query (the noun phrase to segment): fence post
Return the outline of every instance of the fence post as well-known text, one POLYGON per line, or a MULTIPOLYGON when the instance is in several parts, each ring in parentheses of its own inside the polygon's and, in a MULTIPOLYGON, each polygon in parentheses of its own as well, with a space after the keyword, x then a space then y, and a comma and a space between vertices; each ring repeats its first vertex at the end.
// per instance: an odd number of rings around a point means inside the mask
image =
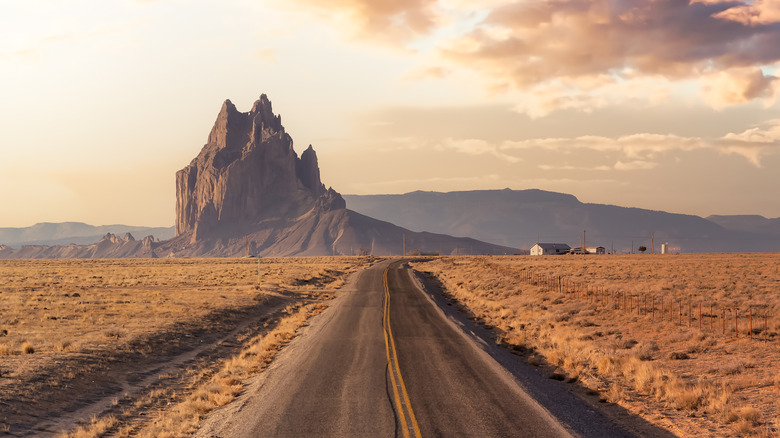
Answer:
POLYGON ((654 296, 652 296, 652 310, 651 323, 655 324, 654 323, 655 307, 654 296))
POLYGON ((683 314, 682 309, 682 300, 681 298, 678 302, 679 315, 678 320, 678 325, 682 326, 682 318, 683 314))

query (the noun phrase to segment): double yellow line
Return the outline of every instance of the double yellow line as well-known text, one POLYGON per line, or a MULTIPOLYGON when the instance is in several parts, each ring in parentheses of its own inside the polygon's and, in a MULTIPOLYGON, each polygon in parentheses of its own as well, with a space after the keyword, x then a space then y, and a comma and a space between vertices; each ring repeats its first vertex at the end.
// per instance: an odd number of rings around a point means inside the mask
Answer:
POLYGON ((390 323, 389 305, 390 297, 388 282, 389 267, 384 270, 383 277, 383 283, 385 296, 383 321, 384 323, 384 336, 386 347, 387 356, 396 407, 400 418, 403 434, 405 438, 410 438, 410 429, 413 429, 415 438, 422 438, 417 421, 413 411, 407 391, 402 377, 390 323), (399 395, 399 387, 400 387, 405 405, 403 404, 399 395), (405 411, 408 412, 411 428, 407 421, 405 411))

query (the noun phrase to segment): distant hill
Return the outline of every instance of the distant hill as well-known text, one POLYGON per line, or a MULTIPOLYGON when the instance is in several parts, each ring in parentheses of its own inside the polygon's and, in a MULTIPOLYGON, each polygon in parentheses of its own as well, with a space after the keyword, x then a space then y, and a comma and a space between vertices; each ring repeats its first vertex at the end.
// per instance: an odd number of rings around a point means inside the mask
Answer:
POLYGON ((95 226, 79 222, 64 222, 62 223, 39 223, 29 227, 11 228, 0 228, 0 243, 8 246, 17 248, 26 245, 68 245, 72 243, 83 245, 97 243, 107 234, 122 235, 129 233, 140 238, 151 235, 160 240, 166 240, 174 237, 174 227, 149 227, 122 225, 109 225, 95 226))
POLYGON ((661 244, 668 241, 671 251, 694 252, 754 252, 780 251, 780 232, 776 231, 779 219, 751 218, 723 216, 710 220, 697 216, 610 205, 582 203, 573 195, 537 190, 503 190, 463 191, 443 193, 418 191, 399 195, 344 195, 348 208, 366 215, 391 222, 406 228, 467 237, 506 246, 527 249, 537 241, 537 232, 540 241, 565 243, 579 247, 585 229, 587 246, 600 245, 619 253, 628 252, 644 244, 650 253, 652 244, 659 253, 661 244))
POLYGON ((757 215, 712 215, 705 218, 708 220, 730 230, 751 232, 771 236, 780 236, 780 218, 767 218, 757 215))

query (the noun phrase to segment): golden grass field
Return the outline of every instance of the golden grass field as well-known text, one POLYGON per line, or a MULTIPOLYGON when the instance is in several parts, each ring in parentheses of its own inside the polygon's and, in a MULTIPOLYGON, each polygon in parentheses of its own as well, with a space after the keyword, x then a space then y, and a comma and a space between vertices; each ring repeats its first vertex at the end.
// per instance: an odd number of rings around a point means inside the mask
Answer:
MULTIPOLYGON (((109 436, 187 436, 210 410, 230 402, 242 389, 246 379, 264 368, 307 320, 324 308, 351 273, 369 266, 374 258, 326 257, 319 258, 249 259, 0 260, 0 433, 18 434, 36 426, 38 435, 82 437, 109 436)), ((774 254, 691 255, 446 257, 412 263, 413 267, 437 279, 450 302, 495 331, 497 340, 549 375, 567 382, 596 406, 607 409, 613 402, 680 436, 778 436, 780 404, 780 255, 774 254), (739 320, 740 337, 735 337, 730 312, 724 335, 721 309, 739 308, 743 319, 753 310, 755 339, 747 339, 748 319, 739 320), (636 311, 645 296, 655 298, 656 315, 636 311), (763 321, 757 315, 769 314, 765 343, 763 321), (714 305, 713 329, 709 325, 709 302, 714 305), (625 296, 636 295, 629 313, 625 296), (660 320, 660 297, 664 297, 664 321, 660 320), (701 329, 698 303, 703 305, 701 329), (669 315, 669 300, 676 302, 669 315)))
POLYGON ((350 273, 372 264, 371 258, 346 257, 338 258, 209 259, 36 260, 0 260, 0 411, 0 433, 14 434, 35 426, 41 435, 67 434, 75 416, 83 416, 84 425, 70 432, 70 436, 130 436, 181 436, 192 430, 206 412, 229 401, 241 390, 242 380, 263 368, 283 344, 289 341, 310 316, 320 311, 350 273))
POLYGON ((780 436, 780 254, 693 254, 683 255, 452 257, 412 263, 413 267, 438 280, 450 302, 494 330, 498 342, 507 345, 552 377, 581 387, 584 398, 591 397, 593 405, 616 403, 679 436, 780 436), (739 337, 735 337, 732 314, 726 312, 726 334, 721 321, 723 308, 740 308, 739 337), (748 338, 750 308, 754 315, 754 340, 748 338), (650 303, 638 311, 644 299, 655 300, 655 316, 650 312, 650 303), (660 300, 664 298, 665 321, 660 321, 660 300), (763 342, 765 312, 767 316, 767 342, 763 342), (709 325, 710 303, 713 307, 713 329, 709 325), (702 325, 699 329, 699 302, 702 306, 702 325), (673 298, 675 304, 670 318, 669 303, 673 298), (688 320, 688 302, 692 313, 688 320), (635 296, 633 303, 625 296, 635 296), (585 295, 586 285, 592 293, 585 295))

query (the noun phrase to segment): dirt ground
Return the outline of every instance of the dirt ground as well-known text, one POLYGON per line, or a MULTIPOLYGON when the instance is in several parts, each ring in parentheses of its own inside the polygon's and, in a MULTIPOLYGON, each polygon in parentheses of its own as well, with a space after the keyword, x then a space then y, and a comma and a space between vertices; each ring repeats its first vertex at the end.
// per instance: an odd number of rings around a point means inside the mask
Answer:
MULTIPOLYGON (((137 433, 163 409, 182 400, 207 382, 229 359, 245 350, 255 339, 273 331, 293 315, 316 313, 343 283, 347 275, 373 262, 370 258, 227 259, 16 260, 0 260, 0 434, 15 436, 51 436, 71 430, 79 424, 87 426, 99 424, 121 436, 137 433)), ((99 436, 97 428, 77 436, 99 436)))
POLYGON ((414 267, 439 282, 452 303, 494 330, 497 342, 524 354, 529 363, 544 368, 551 378, 582 384, 603 403, 616 403, 680 436, 778 436, 780 432, 780 296, 780 254, 682 255, 454 257, 414 263, 414 267), (734 334, 734 309, 738 309, 738 337, 734 334), (753 316, 753 340, 749 336, 751 311, 753 316))

